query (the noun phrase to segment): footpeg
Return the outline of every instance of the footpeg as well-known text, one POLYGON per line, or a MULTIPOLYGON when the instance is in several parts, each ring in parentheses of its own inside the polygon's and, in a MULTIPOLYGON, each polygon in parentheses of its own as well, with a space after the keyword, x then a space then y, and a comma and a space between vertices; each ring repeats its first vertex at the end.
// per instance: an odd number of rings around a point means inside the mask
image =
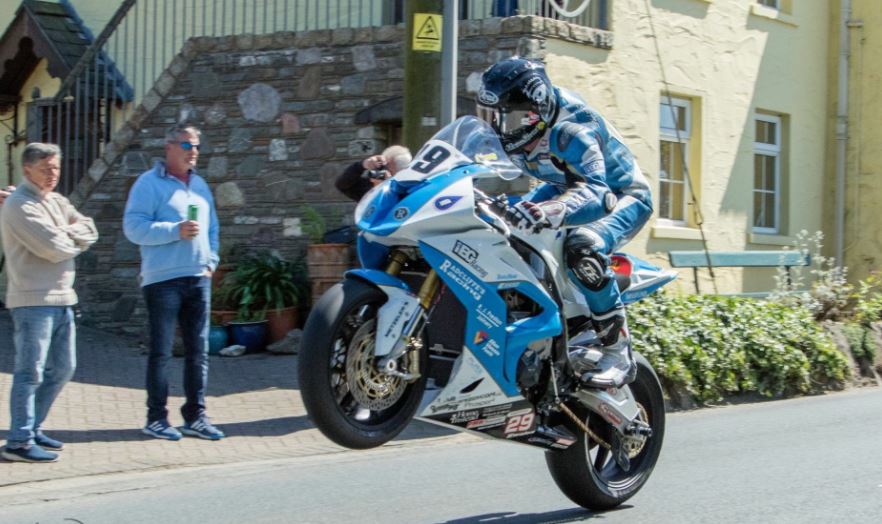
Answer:
POLYGON ((641 421, 634 421, 629 425, 625 431, 626 435, 635 435, 649 438, 652 437, 653 431, 651 427, 647 424, 641 421))

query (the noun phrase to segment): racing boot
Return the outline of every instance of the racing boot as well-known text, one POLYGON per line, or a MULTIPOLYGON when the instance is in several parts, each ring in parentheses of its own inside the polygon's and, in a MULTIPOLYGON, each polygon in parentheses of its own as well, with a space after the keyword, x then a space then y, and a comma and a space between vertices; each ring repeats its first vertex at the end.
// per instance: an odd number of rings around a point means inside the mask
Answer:
POLYGON ((584 383, 591 387, 606 388, 611 387, 618 388, 633 381, 636 377, 637 367, 633 356, 624 308, 616 308, 604 314, 594 316, 593 320, 596 332, 601 342, 603 355, 597 363, 594 369, 583 374, 581 378, 584 383))

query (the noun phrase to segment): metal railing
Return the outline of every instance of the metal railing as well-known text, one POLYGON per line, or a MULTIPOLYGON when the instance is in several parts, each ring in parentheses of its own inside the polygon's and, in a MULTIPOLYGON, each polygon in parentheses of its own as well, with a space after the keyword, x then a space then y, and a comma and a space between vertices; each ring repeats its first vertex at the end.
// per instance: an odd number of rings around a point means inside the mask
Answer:
MULTIPOLYGON (((30 104, 28 115, 28 140, 58 143, 64 152, 60 191, 69 194, 125 122, 189 38, 201 36, 217 36, 378 26, 399 23, 403 20, 404 0, 123 0, 110 20, 67 77, 54 97, 36 100, 30 104)), ((608 26, 607 0, 460 0, 461 19, 479 19, 520 15, 530 15, 567 20, 582 25, 604 29, 608 26)))

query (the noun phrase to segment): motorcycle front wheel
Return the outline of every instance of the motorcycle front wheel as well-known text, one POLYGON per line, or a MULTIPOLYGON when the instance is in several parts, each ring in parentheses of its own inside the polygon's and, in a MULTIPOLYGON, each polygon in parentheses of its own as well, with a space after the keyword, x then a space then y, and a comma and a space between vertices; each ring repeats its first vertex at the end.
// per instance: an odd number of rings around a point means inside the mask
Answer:
MULTIPOLYGON (((613 459, 612 454, 580 430, 578 441, 566 450, 546 452, 546 461, 550 472, 559 489, 571 500, 582 507, 593 510, 607 510, 618 506, 637 493, 647 481, 660 454, 665 430, 665 417, 664 402, 661 387, 655 372, 645 358, 637 354, 638 373, 635 381, 629 385, 640 410, 640 419, 652 427, 652 436, 647 438, 626 437, 624 445, 630 459, 630 468, 626 471, 613 459)), ((612 442, 614 429, 599 416, 584 409, 573 409, 599 437, 608 443, 612 442)))
POLYGON ((387 299, 386 295, 373 285, 359 279, 347 279, 328 290, 314 306, 305 325, 298 362, 298 376, 301 395, 309 417, 326 437, 342 446, 355 449, 365 449, 382 445, 400 433, 411 420, 420 402, 425 386, 425 349, 409 351, 398 369, 408 369, 406 359, 418 357, 422 376, 411 383, 402 378, 382 373, 377 368, 374 355, 377 312, 387 299))

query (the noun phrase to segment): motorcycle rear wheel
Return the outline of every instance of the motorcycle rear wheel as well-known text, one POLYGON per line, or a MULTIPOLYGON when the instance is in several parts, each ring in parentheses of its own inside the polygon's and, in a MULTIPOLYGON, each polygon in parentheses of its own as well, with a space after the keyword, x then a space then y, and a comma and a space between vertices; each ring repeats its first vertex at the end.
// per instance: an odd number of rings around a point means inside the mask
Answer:
MULTIPOLYGON (((399 378, 381 374, 374 369, 373 344, 376 332, 376 314, 388 297, 373 285, 357 279, 347 279, 329 289, 313 307, 304 329, 298 363, 298 374, 301 396, 309 417, 323 434, 338 445, 355 449, 365 449, 380 446, 398 435, 409 423, 419 405, 425 387, 426 375, 409 384, 399 378)), ((419 356, 421 369, 425 367, 425 354, 419 356)))
MULTIPOLYGON (((612 459, 612 453, 605 450, 583 432, 579 431, 578 441, 566 450, 546 452, 546 461, 550 472, 559 489, 571 500, 582 507, 593 510, 607 510, 618 506, 637 493, 647 481, 660 454, 664 435, 665 423, 664 401, 660 384, 654 371, 645 358, 637 354, 638 371, 636 380, 629 385, 641 410, 643 421, 651 426, 653 433, 642 445, 633 447, 635 455, 630 458, 630 469, 626 472, 612 459)), ((613 428, 599 416, 583 408, 575 411, 598 436, 607 442, 612 442, 613 428)))

